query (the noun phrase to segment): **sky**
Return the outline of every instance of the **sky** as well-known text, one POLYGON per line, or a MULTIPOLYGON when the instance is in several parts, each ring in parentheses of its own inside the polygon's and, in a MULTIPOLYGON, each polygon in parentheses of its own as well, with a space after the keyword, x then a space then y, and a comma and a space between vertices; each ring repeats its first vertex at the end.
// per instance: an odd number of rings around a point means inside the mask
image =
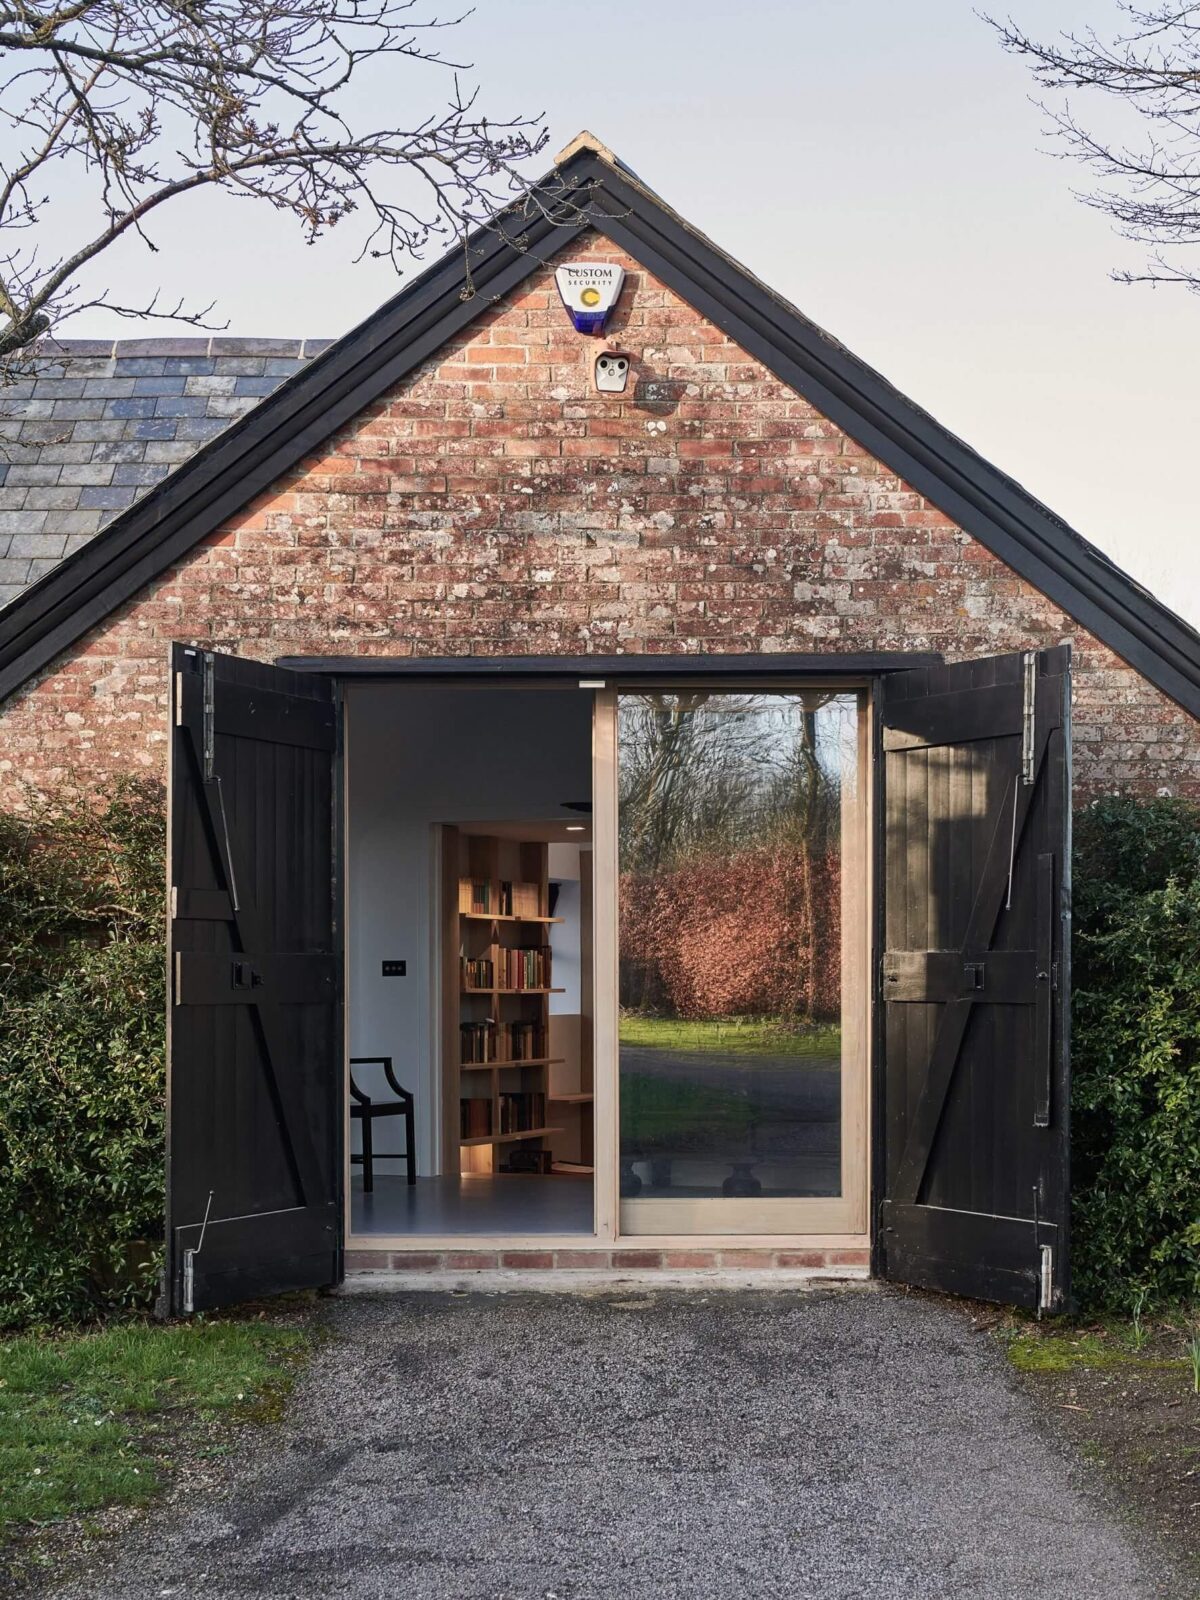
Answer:
MULTIPOLYGON (((587 126, 676 210, 1052 509, 1189 620, 1200 627, 1200 514, 1197 510, 1197 380, 1200 369, 1200 298, 1181 288, 1120 287, 1108 273, 1143 256, 1072 195, 1086 180, 1076 165, 1054 157, 1026 67, 1003 52, 986 24, 961 0, 746 0, 738 7, 706 0, 477 0, 476 10, 441 45, 473 65, 488 116, 544 113, 552 137, 537 168, 587 126)), ((291 219, 247 202, 206 196, 164 211, 153 232, 157 255, 132 240, 107 266, 128 296, 159 283, 199 304, 214 299, 231 335, 339 336, 397 289, 394 273, 381 263, 352 264, 359 238, 349 223, 309 248, 291 219)), ((447 87, 440 68, 403 63, 362 97, 366 125, 439 103, 447 87)), ((1033 32, 1119 24, 1114 0, 1010 0, 1011 14, 1033 32)), ((128 336, 172 331, 89 312, 64 326, 63 336, 128 336)))

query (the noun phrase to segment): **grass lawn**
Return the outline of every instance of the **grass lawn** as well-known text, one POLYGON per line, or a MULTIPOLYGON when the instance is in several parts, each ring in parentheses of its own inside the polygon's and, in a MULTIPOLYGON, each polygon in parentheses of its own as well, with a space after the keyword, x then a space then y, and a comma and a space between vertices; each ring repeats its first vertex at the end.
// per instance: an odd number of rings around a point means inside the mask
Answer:
POLYGON ((210 1444, 214 1424, 273 1417, 312 1341, 304 1327, 260 1320, 197 1321, 181 1324, 125 1323, 95 1332, 21 1336, 0 1343, 0 1540, 6 1541, 23 1530, 110 1506, 135 1504, 151 1497, 160 1487, 182 1429, 198 1425, 202 1444, 210 1444))
POLYGON ((774 1018, 734 1017, 711 1020, 683 1020, 624 1013, 619 1022, 619 1039, 622 1044, 689 1052, 708 1052, 738 1055, 783 1056, 838 1058, 840 1054, 840 1030, 835 1026, 812 1024, 790 1029, 774 1018))

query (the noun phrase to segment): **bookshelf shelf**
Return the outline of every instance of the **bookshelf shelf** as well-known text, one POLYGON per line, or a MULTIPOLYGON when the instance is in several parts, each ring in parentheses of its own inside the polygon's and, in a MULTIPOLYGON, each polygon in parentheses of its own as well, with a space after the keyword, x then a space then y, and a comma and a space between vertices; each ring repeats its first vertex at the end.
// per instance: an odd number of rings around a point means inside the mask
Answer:
POLYGON ((461 1062, 459 1071, 507 1070, 512 1068, 541 1067, 562 1064, 560 1058, 540 1057, 542 1058, 515 1059, 481 1062, 461 1062))
POLYGON ((571 1093, 552 1093, 547 1096, 548 1103, 555 1104, 593 1104, 594 1096, 592 1092, 573 1092, 571 1093))
POLYGON ((499 915, 483 912, 459 912, 462 920, 495 923, 524 923, 549 925, 562 923, 564 919, 550 916, 531 916, 499 915))
POLYGON ((558 1127, 544 1126, 521 1131, 490 1135, 475 1136, 460 1139, 460 1146, 465 1147, 474 1147, 492 1145, 502 1145, 529 1139, 544 1137, 562 1131, 558 1127))

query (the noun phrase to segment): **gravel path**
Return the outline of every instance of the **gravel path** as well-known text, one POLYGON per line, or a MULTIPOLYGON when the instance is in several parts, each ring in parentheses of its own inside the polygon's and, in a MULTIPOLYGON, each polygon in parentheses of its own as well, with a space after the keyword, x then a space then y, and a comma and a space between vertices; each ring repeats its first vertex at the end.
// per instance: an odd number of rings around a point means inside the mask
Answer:
POLYGON ((326 1312, 335 1338, 321 1347, 281 1427, 256 1436, 224 1489, 195 1494, 147 1520, 86 1578, 54 1592, 63 1600, 165 1597, 354 1597, 360 1600, 762 1600, 778 1596, 833 1600, 1029 1600, 1141 1600, 1173 1593, 1153 1559, 1119 1523, 1010 1380, 996 1345, 953 1306, 876 1290, 780 1292, 645 1291, 641 1288, 584 1295, 414 1293, 333 1301, 326 1312))

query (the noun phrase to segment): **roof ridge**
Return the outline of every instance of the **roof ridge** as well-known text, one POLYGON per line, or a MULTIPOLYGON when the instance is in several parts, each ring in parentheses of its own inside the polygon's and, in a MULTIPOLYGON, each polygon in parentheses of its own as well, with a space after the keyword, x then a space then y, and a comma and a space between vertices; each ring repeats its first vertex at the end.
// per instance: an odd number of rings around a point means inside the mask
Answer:
POLYGON ((244 355, 253 354, 274 357, 310 357, 321 353, 337 341, 333 338, 279 338, 256 336, 233 336, 223 334, 201 337, 169 335, 116 339, 75 338, 42 340, 30 350, 34 360, 53 360, 55 356, 125 358, 141 356, 151 357, 244 355))

